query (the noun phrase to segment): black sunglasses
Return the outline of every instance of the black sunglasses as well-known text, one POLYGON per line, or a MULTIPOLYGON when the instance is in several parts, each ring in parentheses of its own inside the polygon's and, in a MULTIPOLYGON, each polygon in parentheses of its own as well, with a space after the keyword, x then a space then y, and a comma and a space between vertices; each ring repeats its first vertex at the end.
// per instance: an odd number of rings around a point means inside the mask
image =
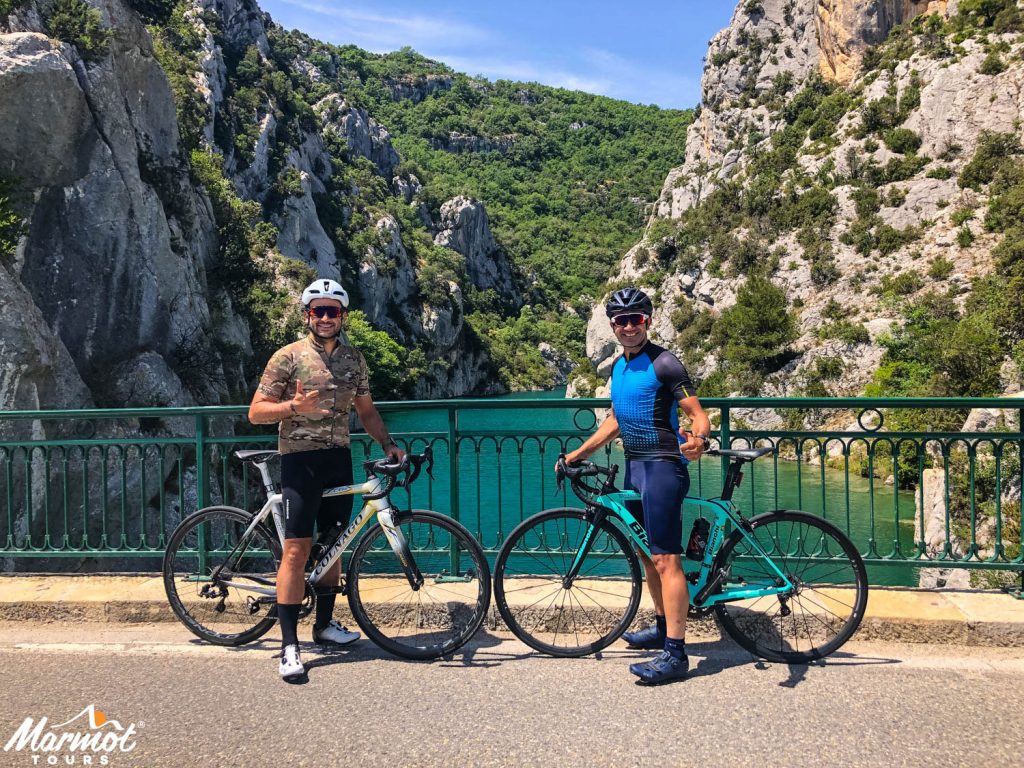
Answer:
POLYGON ((619 327, 625 327, 631 324, 635 327, 638 327, 644 323, 647 319, 647 315, 640 313, 632 313, 614 316, 611 320, 613 324, 619 327))
POLYGON ((309 308, 309 312, 319 318, 323 318, 325 317, 333 319, 340 317, 342 313, 342 308, 331 306, 318 306, 309 308))

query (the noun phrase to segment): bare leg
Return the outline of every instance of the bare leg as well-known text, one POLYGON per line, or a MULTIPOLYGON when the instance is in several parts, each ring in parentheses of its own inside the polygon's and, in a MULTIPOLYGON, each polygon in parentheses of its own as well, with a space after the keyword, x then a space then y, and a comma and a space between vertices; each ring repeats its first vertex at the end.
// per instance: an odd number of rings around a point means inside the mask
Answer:
POLYGON ((661 578, 654 562, 642 550, 636 550, 639 557, 644 568, 647 585, 648 590, 654 604, 656 614, 660 616, 665 616, 665 608, 663 600, 661 578))
POLYGON ((683 639, 685 634, 688 606, 688 586, 681 562, 681 554, 655 554, 652 559, 659 578, 660 595, 664 606, 667 626, 667 634, 668 638, 683 639))

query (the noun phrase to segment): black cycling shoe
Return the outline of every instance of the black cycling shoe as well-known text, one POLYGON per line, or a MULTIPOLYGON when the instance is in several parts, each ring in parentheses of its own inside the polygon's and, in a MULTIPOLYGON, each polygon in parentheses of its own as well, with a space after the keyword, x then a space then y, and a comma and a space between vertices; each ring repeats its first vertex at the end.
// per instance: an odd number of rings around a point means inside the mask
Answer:
POLYGON ((627 642, 629 647, 635 649, 659 650, 664 648, 666 636, 658 630, 658 626, 655 624, 634 632, 625 632, 622 636, 627 642))
POLYGON ((674 657, 665 650, 650 661, 640 665, 631 665, 630 670, 639 677, 639 684, 651 686, 660 685, 685 679, 689 669, 689 662, 687 657, 681 658, 674 657))

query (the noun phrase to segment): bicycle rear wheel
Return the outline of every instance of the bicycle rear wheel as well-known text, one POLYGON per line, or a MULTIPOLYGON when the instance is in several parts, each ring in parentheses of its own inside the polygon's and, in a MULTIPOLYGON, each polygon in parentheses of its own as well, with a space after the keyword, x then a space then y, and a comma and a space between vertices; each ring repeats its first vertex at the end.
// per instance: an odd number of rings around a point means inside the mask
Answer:
POLYGON ((455 520, 430 510, 413 510, 399 514, 396 520, 414 561, 424 580, 418 589, 411 585, 401 562, 390 545, 380 524, 375 524, 366 531, 352 555, 347 572, 347 587, 349 603, 354 618, 370 639, 388 651, 405 658, 427 660, 451 654, 472 638, 485 619, 490 600, 490 572, 483 550, 467 529, 455 520))
POLYGON ((266 596, 246 586, 273 590, 281 553, 279 541, 261 524, 245 537, 245 532, 254 517, 244 510, 230 507, 209 507, 201 510, 183 520, 172 533, 163 559, 163 576, 165 591, 174 614, 192 632, 205 641, 220 645, 236 646, 255 640, 267 632, 277 620, 272 605, 255 600, 266 596), (200 558, 201 549, 207 554, 200 558))
POLYGON ((597 652, 614 642, 630 625, 638 609, 642 588, 642 581, 639 561, 626 536, 606 520, 593 533, 589 552, 572 584, 566 588, 563 581, 592 525, 590 515, 583 510, 570 508, 545 510, 526 520, 514 529, 503 544, 495 563, 495 601, 505 623, 519 639, 534 649, 554 656, 575 657, 597 652))
MULTIPOLYGON (((845 643, 859 627, 866 608, 868 588, 866 573, 861 557, 846 535, 827 521, 804 512, 784 510, 753 517, 749 534, 795 586, 795 591, 787 596, 775 595, 714 605, 716 614, 726 632, 743 648, 767 660, 788 663, 804 663, 827 656, 845 643)), ((726 540, 715 561, 714 569, 727 568, 729 576, 722 590, 740 586, 774 585, 778 576, 738 528, 726 540)))

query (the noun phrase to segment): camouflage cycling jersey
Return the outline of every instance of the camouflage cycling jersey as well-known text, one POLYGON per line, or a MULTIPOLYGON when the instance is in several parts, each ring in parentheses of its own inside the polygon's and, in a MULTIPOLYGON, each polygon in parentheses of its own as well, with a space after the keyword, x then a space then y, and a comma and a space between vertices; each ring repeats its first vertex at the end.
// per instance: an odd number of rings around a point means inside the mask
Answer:
POLYGON ((281 348, 270 358, 257 389, 264 395, 279 402, 293 399, 296 389, 296 381, 301 380, 304 392, 318 391, 319 408, 330 411, 330 415, 302 414, 286 417, 279 425, 279 452, 292 453, 336 446, 350 446, 349 415, 354 397, 369 394, 368 371, 361 351, 339 342, 329 357, 322 343, 312 333, 302 340, 281 348))

